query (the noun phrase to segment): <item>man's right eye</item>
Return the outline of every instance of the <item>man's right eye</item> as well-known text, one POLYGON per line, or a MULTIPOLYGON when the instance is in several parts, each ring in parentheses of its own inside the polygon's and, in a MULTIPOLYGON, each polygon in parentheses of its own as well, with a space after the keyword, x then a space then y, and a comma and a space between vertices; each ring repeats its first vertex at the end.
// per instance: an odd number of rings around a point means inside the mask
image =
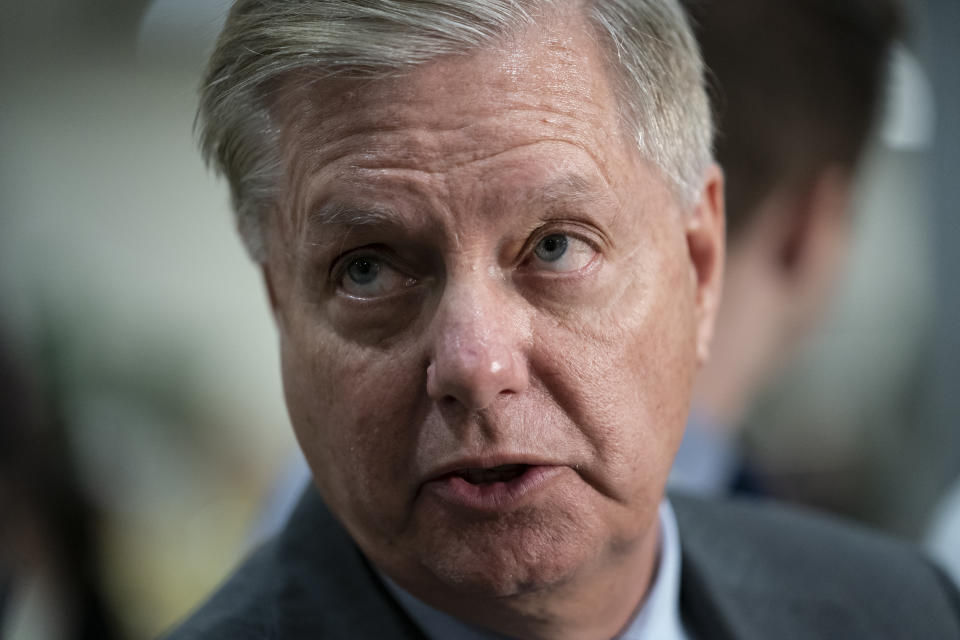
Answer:
POLYGON ((366 258, 357 258, 350 262, 347 268, 347 275, 353 283, 361 286, 370 284, 376 280, 380 270, 380 263, 374 259, 366 258))
POLYGON ((347 295, 358 298, 373 298, 385 296, 411 286, 417 282, 413 279, 405 276, 380 258, 373 256, 356 256, 348 259, 340 277, 339 284, 340 289, 347 295))

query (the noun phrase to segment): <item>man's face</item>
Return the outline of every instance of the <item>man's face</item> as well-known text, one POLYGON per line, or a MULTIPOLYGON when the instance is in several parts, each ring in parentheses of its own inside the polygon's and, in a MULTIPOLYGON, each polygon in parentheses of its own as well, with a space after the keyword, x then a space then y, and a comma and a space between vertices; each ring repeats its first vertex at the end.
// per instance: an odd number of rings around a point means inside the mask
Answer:
POLYGON ((655 536, 656 507, 685 422, 691 378, 708 335, 722 241, 715 212, 704 204, 682 212, 664 180, 627 142, 604 69, 589 35, 577 24, 566 24, 548 32, 538 30, 497 51, 433 63, 398 79, 343 84, 320 95, 301 84, 278 109, 288 153, 287 197, 269 228, 269 258, 265 268, 280 332, 286 399, 294 428, 324 499, 372 561, 403 585, 420 591, 452 586, 466 593, 508 595, 560 583, 615 562, 655 536))

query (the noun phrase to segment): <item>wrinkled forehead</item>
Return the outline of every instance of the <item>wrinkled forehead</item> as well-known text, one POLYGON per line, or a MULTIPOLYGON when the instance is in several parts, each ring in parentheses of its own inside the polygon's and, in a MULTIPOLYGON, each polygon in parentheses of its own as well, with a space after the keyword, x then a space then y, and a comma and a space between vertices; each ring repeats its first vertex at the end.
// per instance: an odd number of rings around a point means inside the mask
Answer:
MULTIPOLYGON (((337 155, 336 143, 349 141, 362 133, 407 131, 406 145, 417 141, 416 130, 460 132, 486 142, 502 128, 517 122, 497 122, 506 111, 519 122, 523 111, 532 116, 532 124, 552 125, 597 148, 618 144, 630 149, 635 147, 620 115, 606 64, 592 28, 579 13, 553 17, 520 33, 504 38, 490 49, 449 56, 376 79, 317 77, 307 70, 285 77, 277 87, 271 113, 281 132, 281 143, 288 173, 311 171, 337 155)), ((370 142, 384 141, 388 136, 370 136, 370 142)), ((423 163, 431 154, 420 154, 423 163)))

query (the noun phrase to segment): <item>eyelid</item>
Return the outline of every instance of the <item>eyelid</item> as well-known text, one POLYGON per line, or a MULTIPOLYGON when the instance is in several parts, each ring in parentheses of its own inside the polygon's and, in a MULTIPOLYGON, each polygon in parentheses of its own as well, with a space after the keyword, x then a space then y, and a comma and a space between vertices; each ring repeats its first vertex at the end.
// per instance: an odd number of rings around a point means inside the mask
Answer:
POLYGON ((550 235, 561 234, 583 241, 597 251, 601 251, 601 246, 605 241, 605 236, 591 225, 582 222, 578 220, 565 218, 546 221, 530 234, 527 251, 531 250, 539 242, 550 235))
POLYGON ((519 264, 526 265, 534 254, 534 250, 542 240, 552 235, 564 235, 587 244, 592 250, 598 254, 602 253, 601 241, 597 238, 599 234, 591 231, 587 226, 575 221, 564 220, 566 221, 552 221, 543 225, 530 234, 529 239, 521 252, 519 264))

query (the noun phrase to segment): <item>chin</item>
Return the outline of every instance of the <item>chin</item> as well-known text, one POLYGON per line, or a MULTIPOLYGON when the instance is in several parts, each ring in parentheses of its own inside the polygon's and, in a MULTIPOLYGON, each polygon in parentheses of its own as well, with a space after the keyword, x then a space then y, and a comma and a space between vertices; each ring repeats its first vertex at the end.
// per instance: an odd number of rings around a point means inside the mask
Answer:
POLYGON ((463 524, 456 526, 432 526, 419 544, 419 562, 433 578, 438 587, 456 590, 458 595, 499 598, 533 593, 559 587, 576 577, 579 572, 596 563, 603 548, 602 538, 580 521, 558 514, 550 515, 520 512, 494 519, 463 524))

